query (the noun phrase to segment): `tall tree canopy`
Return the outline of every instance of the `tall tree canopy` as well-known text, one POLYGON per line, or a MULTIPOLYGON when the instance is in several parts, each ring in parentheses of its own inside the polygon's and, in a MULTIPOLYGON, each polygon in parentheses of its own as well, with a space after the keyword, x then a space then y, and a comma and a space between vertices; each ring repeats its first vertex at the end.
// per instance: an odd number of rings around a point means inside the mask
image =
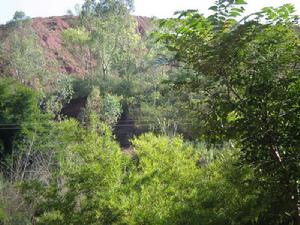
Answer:
POLYGON ((134 7, 134 3, 133 0, 86 0, 82 7, 82 14, 85 15, 91 14, 98 17, 103 18, 110 15, 118 15, 120 16, 128 13, 132 11, 134 7))
POLYGON ((181 76, 174 80, 175 86, 202 97, 195 108, 198 113, 198 117, 204 128, 201 134, 206 140, 235 140, 242 151, 242 160, 256 169, 258 180, 277 201, 277 206, 268 212, 274 216, 280 225, 285 222, 287 217, 293 218, 296 224, 300 224, 300 198, 299 194, 300 176, 300 79, 299 52, 300 40, 295 28, 296 18, 293 14, 295 10, 293 6, 288 4, 278 8, 264 8, 261 12, 245 17, 239 21, 235 19, 243 13, 245 1, 219 0, 211 9, 215 13, 207 18, 195 11, 182 12, 178 19, 172 19, 164 23, 165 28, 169 28, 169 32, 162 33, 161 38, 176 55, 175 59, 188 68, 192 68, 196 73, 186 76, 181 76))

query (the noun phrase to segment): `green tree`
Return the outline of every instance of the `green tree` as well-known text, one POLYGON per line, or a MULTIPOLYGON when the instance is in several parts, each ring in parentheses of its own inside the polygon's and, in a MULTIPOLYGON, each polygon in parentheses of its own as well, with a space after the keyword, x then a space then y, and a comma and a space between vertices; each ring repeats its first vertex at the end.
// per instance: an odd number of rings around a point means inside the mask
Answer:
POLYGON ((105 92, 111 90, 113 85, 116 81, 113 80, 120 80, 124 81, 129 80, 136 67, 136 52, 140 51, 140 37, 136 31, 137 25, 135 18, 130 15, 132 1, 124 1, 110 0, 108 1, 86 1, 82 8, 81 14, 80 18, 83 26, 91 38, 88 43, 89 49, 89 53, 90 69, 93 64, 92 59, 96 59, 96 64, 91 72, 93 78, 101 87, 100 89, 105 92))
POLYGON ((117 15, 122 16, 122 15, 130 13, 134 8, 134 4, 133 0, 86 0, 82 7, 82 14, 86 15, 88 14, 92 14, 98 17, 104 17, 112 15, 117 15))
POLYGON ((36 92, 14 80, 10 78, 1 78, 0 81, 0 124, 19 124, 27 122, 34 122, 37 118, 40 113, 39 106, 39 97, 36 92))
POLYGON ((146 134, 133 141, 134 151, 136 159, 136 166, 132 173, 131 183, 128 195, 126 219, 127 224, 151 224, 155 225, 164 224, 195 224, 197 220, 197 216, 196 209, 192 207, 193 201, 196 197, 197 189, 197 182, 200 170, 197 164, 199 156, 192 147, 184 144, 183 140, 179 137, 171 138, 164 136, 156 136, 152 134, 146 134))
POLYGON ((100 116, 101 119, 109 125, 112 126, 114 126, 117 122, 120 117, 122 112, 121 97, 109 94, 106 94, 103 99, 102 112, 100 116))
POLYGON ((49 86, 50 91, 44 93, 43 104, 45 111, 56 116, 57 119, 61 119, 62 116, 61 113, 62 108, 67 104, 68 104, 73 97, 74 93, 73 83, 73 79, 63 74, 59 74, 55 77, 53 74, 51 77, 53 81, 49 86))
POLYGON ((215 14, 207 18, 202 15, 192 11, 182 13, 178 19, 173 19, 166 24, 172 31, 164 33, 161 37, 176 54, 176 58, 187 67, 193 69, 197 72, 192 76, 181 77, 174 83, 179 87, 204 97, 200 102, 197 110, 199 117, 204 116, 204 137, 211 140, 223 140, 234 139, 241 148, 241 160, 255 169, 261 185, 265 187, 265 191, 271 193, 276 201, 266 214, 271 214, 278 224, 290 224, 293 219, 295 224, 300 224, 299 196, 300 158, 299 117, 300 113, 298 103, 300 99, 299 90, 299 36, 296 32, 295 25, 294 7, 290 4, 277 8, 265 8, 259 13, 247 16, 242 21, 236 21, 235 18, 244 11, 243 7, 244 1, 231 1, 217 1, 216 6, 211 7, 215 14), (209 113, 203 113, 200 108, 207 108, 209 113))
POLYGON ((129 158, 122 153, 117 143, 112 140, 109 129, 103 128, 103 132, 100 137, 97 130, 84 131, 77 123, 68 124, 72 126, 64 126, 73 133, 76 132, 80 136, 71 136, 66 132, 62 138, 67 145, 64 151, 60 156, 60 168, 54 173, 49 186, 39 185, 29 182, 29 186, 24 185, 25 189, 30 191, 26 193, 41 199, 37 204, 37 209, 41 209, 43 213, 37 219, 38 224, 81 224, 85 223, 92 224, 117 224, 121 221, 122 209, 120 206, 120 199, 123 194, 121 191, 126 173, 124 173, 129 158), (67 137, 71 142, 65 142, 67 137))
MULTIPOLYGON (((1 128, 0 133, 0 137, 3 143, 3 151, 1 154, 1 161, 5 157, 18 150, 19 150, 18 144, 20 144, 28 138, 32 138, 37 136, 38 130, 42 130, 44 125, 48 123, 48 121, 51 117, 48 115, 41 112, 40 107, 40 103, 41 97, 38 93, 31 89, 10 78, 0 78, 0 124, 1 128)), ((4 164, 3 160, 1 163, 4 164)))
POLYGON ((38 177, 22 183, 23 196, 35 210, 37 215, 34 219, 38 224, 80 224, 85 223, 102 225, 103 224, 184 224, 195 225, 201 223, 209 225, 238 224, 269 224, 267 223, 256 223, 259 219, 258 215, 264 210, 264 198, 260 198, 264 192, 251 182, 254 175, 251 167, 236 168, 238 156, 235 151, 229 150, 220 155, 211 163, 202 163, 206 156, 203 149, 198 149, 186 143, 179 137, 172 138, 150 134, 146 134, 133 141, 134 148, 130 155, 123 152, 113 139, 109 130, 103 126, 101 136, 95 123, 88 131, 73 119, 54 124, 48 136, 49 143, 44 146, 54 154, 54 166, 50 168, 52 172, 46 182, 38 177))
POLYGON ((1 207, 4 216, 2 221, 4 225, 27 225, 35 222, 37 214, 40 214, 40 209, 35 206, 41 202, 40 195, 36 194, 41 187, 48 187, 51 183, 52 178, 60 169, 67 152, 66 150, 67 146, 72 145, 78 142, 82 136, 83 130, 78 126, 78 122, 72 120, 68 120, 57 122, 52 121, 45 117, 44 120, 34 124, 34 132, 27 133, 23 134, 21 138, 16 141, 15 152, 8 158, 10 159, 7 163, 7 172, 1 169, 1 173, 5 174, 0 187, 1 191, 0 197, 1 207))
POLYGON ((25 13, 26 12, 20 11, 16 11, 13 17, 13 21, 16 22, 29 19, 28 15, 27 17, 25 13))
POLYGON ((31 20, 22 21, 22 20, 15 24, 14 25, 13 30, 9 36, 9 40, 10 48, 6 49, 5 55, 6 53, 8 58, 7 72, 11 74, 22 83, 29 86, 33 87, 37 89, 42 89, 41 86, 46 83, 47 77, 47 69, 46 62, 43 51, 39 44, 38 38, 36 34, 31 26, 31 20))
POLYGON ((100 119, 100 116, 102 112, 102 108, 103 100, 101 94, 100 96, 100 91, 99 89, 94 87, 91 91, 87 99, 87 100, 84 110, 83 108, 80 116, 82 121, 87 127, 91 127, 94 125, 95 119, 98 120, 100 119))
POLYGON ((87 72, 89 71, 90 61, 89 63, 87 59, 88 55, 88 45, 91 38, 88 32, 82 27, 77 27, 79 28, 71 28, 67 29, 62 32, 62 38, 64 43, 67 47, 74 55, 78 54, 83 65, 85 65, 85 68, 87 72))
POLYGON ((94 118, 95 117, 111 127, 113 127, 116 123, 120 116, 121 116, 122 110, 121 101, 120 103, 121 98, 117 96, 106 94, 102 97, 98 88, 93 88, 90 94, 87 99, 87 103, 82 113, 83 113, 83 119, 87 126, 89 126, 93 124, 94 118))

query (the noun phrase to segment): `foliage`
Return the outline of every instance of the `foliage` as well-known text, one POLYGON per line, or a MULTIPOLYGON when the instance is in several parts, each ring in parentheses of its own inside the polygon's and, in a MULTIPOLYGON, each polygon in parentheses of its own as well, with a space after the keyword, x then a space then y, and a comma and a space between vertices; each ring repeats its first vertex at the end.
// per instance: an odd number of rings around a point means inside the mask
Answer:
POLYGON ((100 118, 104 121, 111 126, 115 125, 120 117, 122 112, 122 107, 120 102, 121 98, 117 96, 109 94, 107 94, 104 96, 102 109, 103 111, 101 114, 100 118))
POLYGON ((70 145, 78 141, 78 137, 80 137, 82 130, 79 130, 78 123, 72 120, 68 120, 63 122, 52 122, 48 121, 43 124, 34 124, 35 131, 22 136, 22 141, 16 141, 13 154, 8 158, 11 160, 6 163, 6 171, 4 170, 0 171, 5 175, 0 187, 1 193, 0 197, 1 207, 3 214, 3 220, 1 221, 5 225, 23 225, 35 224, 37 210, 35 210, 35 206, 40 200, 38 195, 33 195, 34 188, 25 193, 21 192, 28 183, 35 187, 37 183, 44 185, 49 185, 52 177, 60 167, 60 163, 62 163, 65 155, 64 151, 67 145, 70 145))
POLYGON ((62 35, 63 41, 67 43, 68 44, 75 46, 77 45, 81 46, 85 44, 90 38, 88 34, 85 30, 84 28, 70 28, 68 29, 63 31, 62 35))
MULTIPOLYGON (((147 33, 141 34, 137 33, 137 26, 136 19, 129 15, 130 8, 127 3, 120 1, 86 1, 82 8, 81 14, 81 26, 73 30, 69 29, 64 32, 65 39, 66 44, 78 39, 82 36, 79 31, 84 31, 84 36, 90 36, 89 40, 84 41, 82 54, 86 63, 87 73, 84 81, 81 85, 90 88, 93 86, 99 87, 104 99, 109 99, 109 94, 105 98, 106 93, 111 93, 111 95, 122 96, 122 118, 129 119, 136 122, 138 129, 143 130, 149 130, 174 135, 177 131, 182 132, 186 132, 188 137, 191 133, 185 121, 184 110, 180 110, 181 99, 173 93, 169 93, 168 87, 162 87, 161 82, 169 77, 168 70, 168 65, 161 63, 160 55, 165 51, 164 47, 154 42, 153 38, 148 34, 153 30, 157 28, 156 21, 149 21, 149 25, 147 33), (116 13, 116 7, 111 7, 108 11, 104 8, 111 4, 119 4, 121 8, 127 5, 121 13, 116 13), (165 109, 166 105, 170 106, 165 109)), ((72 45, 73 50, 77 48, 72 45)))
POLYGON ((15 186, 14 184, 8 182, 4 182, 2 179, 0 186, 1 193, 0 198, 1 205, 0 210, 0 223, 4 225, 29 225, 30 223, 30 218, 33 214, 32 208, 28 207, 28 206, 22 196, 18 194, 19 190, 15 186))
MULTIPOLYGON (((68 144, 65 150, 65 154, 60 158, 61 166, 59 172, 53 174, 53 178, 50 186, 36 186, 38 192, 42 195, 38 203, 37 208, 41 210, 42 214, 37 220, 38 224, 81 224, 85 223, 92 224, 111 224, 119 219, 119 210, 120 191, 122 187, 127 158, 120 150, 117 144, 111 140, 111 135, 108 129, 103 128, 104 132, 101 137, 96 130, 85 131, 81 130, 81 134, 78 139, 73 139, 76 144, 68 144)), ((77 123, 77 130, 80 129, 77 123)))
POLYGON ((0 81, 0 124, 16 124, 20 125, 22 123, 28 123, 35 122, 38 118, 40 113, 39 106, 39 97, 34 91, 29 88, 24 86, 17 81, 10 78, 1 78, 0 81))
POLYGON ((137 127, 146 127, 153 132, 159 133, 171 136, 175 136, 179 133, 184 134, 186 137, 191 136, 191 130, 189 130, 192 126, 192 121, 189 116, 189 111, 188 113, 185 109, 184 101, 185 103, 189 97, 183 93, 180 94, 167 88, 166 85, 158 84, 155 88, 155 85, 152 90, 147 90, 146 95, 141 100, 140 106, 140 110, 137 116, 137 127))
MULTIPOLYGON (((23 84, 39 91, 43 96, 47 102, 47 108, 56 115, 60 112, 62 105, 69 101, 72 94, 71 85, 71 81, 62 74, 57 74, 49 71, 44 50, 40 44, 39 38, 36 32, 32 26, 32 20, 26 17, 25 19, 15 19, 7 27, 8 31, 7 39, 7 43, 3 43, 3 46, 1 50, 1 63, 3 63, 2 72, 6 75, 10 75, 23 84)), ((21 17, 21 15, 17 14, 17 18, 21 17)))
POLYGON ((14 13, 13 20, 15 22, 29 19, 29 17, 27 17, 25 13, 22 11, 17 11, 14 13))
POLYGON ((67 29, 62 32, 62 38, 63 42, 67 47, 75 56, 78 54, 80 58, 81 61, 85 66, 86 71, 88 71, 91 65, 88 64, 92 63, 87 61, 87 56, 91 57, 89 52, 88 49, 88 45, 91 39, 90 34, 86 31, 84 27, 79 27, 77 28, 71 28, 67 29))
POLYGON ((10 78, 0 78, 0 126, 1 152, 0 156, 1 171, 6 177, 10 177, 11 180, 14 180, 11 175, 18 170, 18 176, 23 177, 23 169, 27 167, 30 162, 30 158, 32 154, 36 153, 33 143, 38 142, 37 140, 41 141, 40 143, 44 141, 43 137, 49 127, 49 119, 52 117, 48 114, 42 113, 40 109, 40 97, 36 92, 14 80, 10 78), (17 161, 22 159, 22 161, 17 161))
POLYGON ((52 173, 49 186, 34 180, 23 183, 23 193, 25 198, 34 205, 39 215, 36 219, 37 224, 80 224, 84 223, 97 224, 199 224, 199 222, 210 225, 227 224, 255 224, 259 219, 258 215, 265 207, 264 203, 257 199, 263 191, 256 186, 253 171, 250 167, 236 167, 237 158, 236 151, 227 151, 208 164, 204 165, 198 164, 201 153, 178 137, 172 138, 150 134, 146 134, 133 141, 134 147, 132 159, 126 154, 122 153, 119 147, 111 138, 110 132, 104 128, 101 136, 96 129, 86 131, 73 121, 66 121, 61 126, 63 133, 57 134, 64 144, 59 159, 59 167, 52 173))
MULTIPOLYGON (((293 6, 287 4, 279 8, 267 7, 260 12, 243 17, 245 0, 218 0, 210 9, 213 15, 206 17, 193 10, 181 12, 178 18, 162 20, 162 27, 158 28, 155 21, 150 22, 146 32, 138 32, 136 19, 130 15, 134 3, 130 0, 85 0, 80 12, 80 25, 62 31, 63 44, 87 67, 82 80, 49 73, 43 52, 29 21, 22 13, 16 13, 14 21, 9 24, 17 30, 9 35, 9 46, 1 45, 1 65, 6 59, 10 67, 3 66, 5 73, 10 71, 19 82, 9 78, 0 78, 0 124, 20 125, 21 131, 14 138, 11 152, 1 164, 4 177, 0 182, 0 224, 72 224, 157 225, 162 224, 187 225, 235 225, 299 224, 299 166, 300 126, 299 36, 295 30, 297 18, 293 14, 293 6), (141 132, 151 130, 157 134, 148 133, 132 139, 130 148, 122 150, 112 135, 112 130, 120 118, 124 125, 131 124, 141 132), (75 97, 87 98, 81 117, 83 123, 60 116, 62 107, 75 97), (147 33, 157 30, 161 42, 157 42, 147 33), (33 89, 42 90, 42 94, 37 94, 33 89)), ((0 151, 7 148, 7 133, 1 131, 0 151)))
POLYGON ((6 72, 12 72, 14 77, 16 77, 20 82, 24 84, 35 88, 36 89, 42 89, 42 85, 46 83, 47 78, 46 61, 44 56, 43 49, 39 45, 38 39, 36 34, 31 26, 31 20, 23 20, 13 25, 16 28, 10 33, 9 38, 10 44, 10 48, 5 49, 5 53, 8 57, 8 67, 6 72))
POLYGON ((211 8, 216 14, 207 18, 195 12, 186 12, 181 14, 179 18, 166 23, 172 31, 164 33, 161 37, 176 54, 177 59, 187 67, 194 69, 197 73, 192 76, 183 77, 175 81, 175 85, 196 94, 206 96, 200 102, 201 107, 206 107, 210 110, 208 114, 198 111, 199 115, 205 118, 204 125, 206 129, 202 136, 211 140, 218 140, 235 139, 241 147, 242 151, 241 159, 247 164, 255 167, 258 176, 263 180, 261 185, 268 186, 268 191, 275 187, 282 194, 273 194, 277 201, 276 206, 278 224, 288 223, 293 216, 296 224, 300 217, 298 208, 299 200, 299 140, 299 119, 300 112, 297 103, 299 99, 299 68, 298 64, 299 54, 299 37, 294 28, 294 8, 290 5, 285 5, 277 9, 271 8, 265 8, 252 19, 248 16, 238 23, 234 18, 239 15, 233 12, 238 10, 243 13, 242 2, 230 1, 219 1, 218 6, 211 8), (286 215, 293 215, 287 220, 286 215))
POLYGON ((95 116, 99 119, 111 127, 115 125, 118 119, 121 115, 122 111, 121 103, 120 102, 121 98, 117 96, 106 94, 102 97, 98 88, 93 88, 90 94, 87 99, 87 102, 85 108, 83 112, 83 118, 85 122, 88 127, 93 122, 93 118, 91 118, 95 116))
POLYGON ((59 74, 55 79, 53 83, 48 85, 51 87, 51 91, 45 94, 43 101, 45 111, 49 111, 47 112, 52 113, 59 119, 61 117, 60 113, 64 105, 68 104, 73 97, 74 93, 73 86, 73 82, 72 78, 62 75, 64 74, 59 74))
MULTIPOLYGON (((138 64, 141 60, 137 56, 143 49, 141 46, 141 38, 136 31, 137 25, 136 20, 129 14, 131 6, 131 1, 122 1, 112 0, 110 1, 86 1, 82 8, 80 16, 82 28, 90 38, 85 43, 86 48, 85 52, 87 61, 87 66, 93 85, 97 84, 103 93, 114 91, 116 94, 124 96, 130 94, 130 87, 126 87, 121 88, 117 85, 130 84, 133 82, 133 76, 136 72, 138 64)), ((77 35, 73 32, 76 40, 81 35, 77 35)))
POLYGON ((185 146, 183 140, 178 137, 172 139, 164 136, 156 136, 152 134, 146 134, 133 141, 135 158, 136 158, 136 166, 132 172, 131 181, 128 192, 128 198, 126 202, 128 208, 128 212, 126 220, 126 224, 191 224, 195 224, 196 210, 192 208, 193 202, 197 193, 197 182, 200 170, 197 165, 198 155, 191 146, 185 146))
POLYGON ((82 7, 82 15, 87 16, 85 15, 91 14, 93 15, 101 18, 114 15, 118 15, 120 16, 126 14, 127 14, 133 10, 133 1, 131 0, 86 0, 82 7))

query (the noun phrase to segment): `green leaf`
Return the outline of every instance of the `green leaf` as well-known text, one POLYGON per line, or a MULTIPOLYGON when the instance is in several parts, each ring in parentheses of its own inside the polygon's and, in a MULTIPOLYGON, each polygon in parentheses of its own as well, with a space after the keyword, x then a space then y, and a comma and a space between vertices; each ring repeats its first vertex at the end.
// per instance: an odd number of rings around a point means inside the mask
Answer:
POLYGON ((235 4, 238 5, 244 5, 248 3, 244 0, 235 0, 235 4))
POLYGON ((231 17, 236 17, 242 15, 238 12, 234 11, 233 10, 230 14, 231 17))
POLYGON ((218 7, 216 6, 212 6, 208 9, 214 11, 218 11, 218 7))

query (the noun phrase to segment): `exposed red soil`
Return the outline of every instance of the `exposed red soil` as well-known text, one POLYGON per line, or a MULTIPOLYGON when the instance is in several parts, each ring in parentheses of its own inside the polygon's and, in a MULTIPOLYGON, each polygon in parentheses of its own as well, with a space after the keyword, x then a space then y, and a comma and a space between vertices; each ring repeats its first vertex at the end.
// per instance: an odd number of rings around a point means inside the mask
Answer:
MULTIPOLYGON (((42 18, 40 17, 32 19, 32 27, 35 32, 39 38, 39 42, 45 53, 48 64, 48 69, 53 72, 58 72, 64 74, 77 74, 79 77, 85 74, 85 65, 83 65, 82 59, 79 54, 75 55, 69 51, 69 50, 64 44, 62 40, 62 32, 67 29, 76 26, 79 22, 79 18, 74 16, 57 16, 53 17, 42 18)), ((146 30, 149 25, 149 19, 145 17, 136 17, 138 24, 137 31, 142 35, 144 35, 146 30)), ((8 26, 4 25, 0 25, 0 40, 3 42, 11 30, 8 26)))
POLYGON ((48 68, 52 70, 53 69, 65 74, 84 74, 84 68, 82 68, 80 61, 63 45, 61 35, 63 30, 70 28, 72 20, 78 20, 78 18, 69 16, 62 16, 60 17, 38 18, 34 18, 32 21, 32 26, 38 36, 40 40, 41 45, 45 52, 48 61, 50 66, 53 65, 57 65, 53 68, 48 68))
POLYGON ((148 17, 138 16, 135 18, 137 19, 138 27, 138 32, 143 36, 145 33, 147 29, 150 25, 150 21, 148 17))

